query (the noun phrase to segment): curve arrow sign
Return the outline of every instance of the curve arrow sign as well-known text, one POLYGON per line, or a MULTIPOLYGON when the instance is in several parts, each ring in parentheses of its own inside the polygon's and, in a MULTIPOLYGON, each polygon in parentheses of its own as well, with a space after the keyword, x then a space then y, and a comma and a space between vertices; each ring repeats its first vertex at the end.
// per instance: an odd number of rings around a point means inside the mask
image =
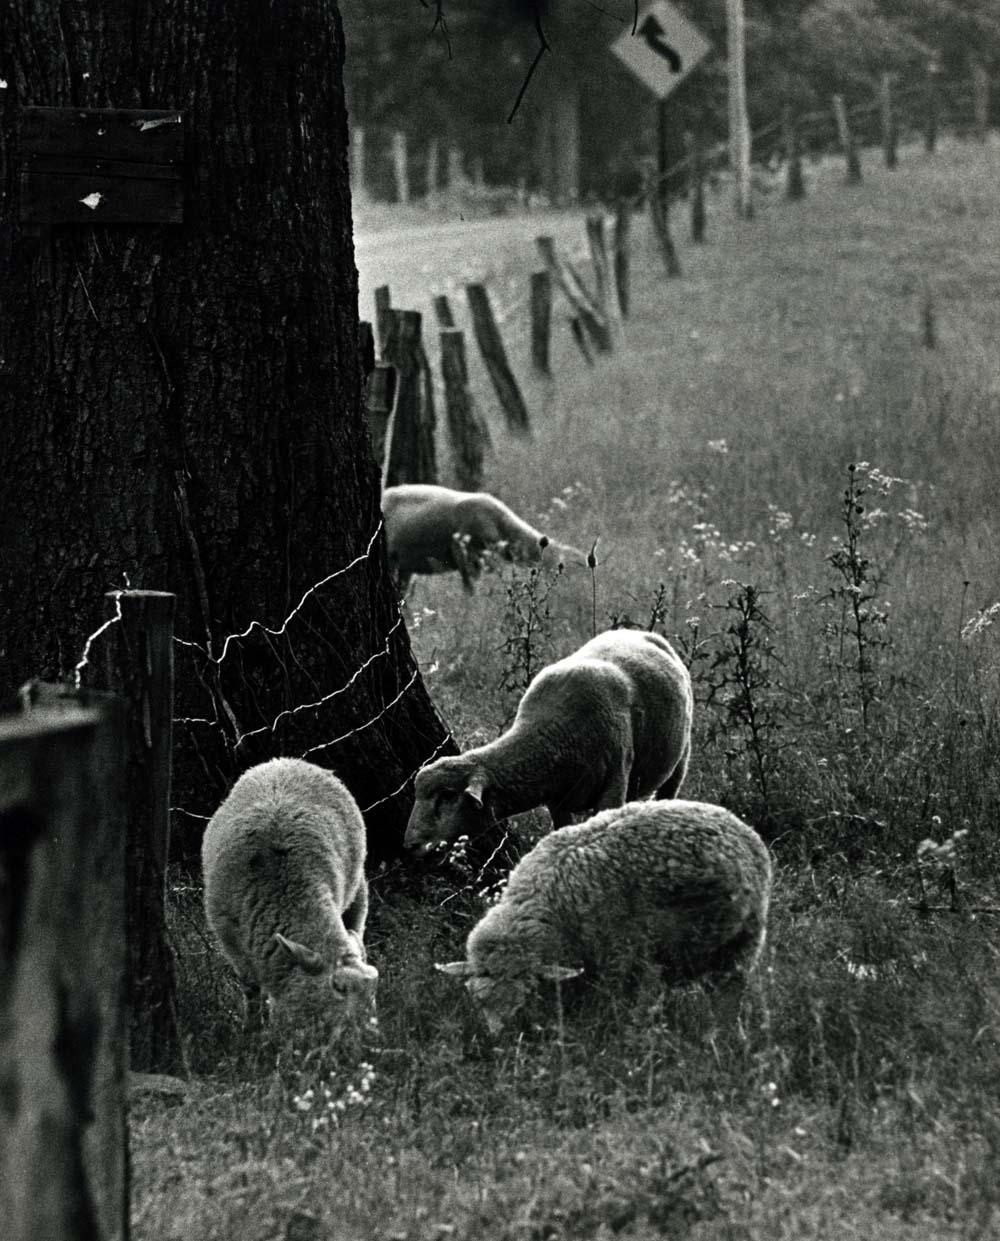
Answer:
POLYGON ((640 26, 638 32, 654 52, 666 60, 672 73, 676 74, 681 72, 683 67, 681 57, 677 51, 666 42, 663 29, 656 17, 650 14, 645 19, 640 26))

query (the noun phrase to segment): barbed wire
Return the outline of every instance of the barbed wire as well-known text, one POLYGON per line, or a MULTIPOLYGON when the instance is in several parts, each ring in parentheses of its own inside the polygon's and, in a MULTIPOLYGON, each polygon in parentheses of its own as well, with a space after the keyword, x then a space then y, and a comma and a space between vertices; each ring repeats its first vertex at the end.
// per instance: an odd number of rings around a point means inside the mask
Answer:
POLYGON ((96 641, 108 630, 123 619, 121 607, 121 591, 111 592, 115 602, 116 612, 87 637, 80 657, 73 669, 73 688, 78 692, 82 687, 82 678, 84 670, 89 666, 91 649, 96 641))

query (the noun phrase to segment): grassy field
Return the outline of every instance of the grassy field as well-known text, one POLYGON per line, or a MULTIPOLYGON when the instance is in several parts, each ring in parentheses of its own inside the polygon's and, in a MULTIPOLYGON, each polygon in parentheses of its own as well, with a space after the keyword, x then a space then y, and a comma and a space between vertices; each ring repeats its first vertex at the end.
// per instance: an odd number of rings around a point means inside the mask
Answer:
MULTIPOLYGON (((600 995, 578 1020, 489 1041, 457 986, 431 966, 456 957, 484 902, 483 880, 459 854, 416 895, 396 871, 374 877, 369 954, 381 971, 379 1024, 333 1058, 244 1041, 236 987, 204 934, 197 889, 177 886, 171 904, 193 1085, 182 1103, 138 1099, 133 1115, 134 1235, 138 1240, 316 1238, 398 1241, 558 1241, 563 1238, 988 1238, 1000 1228, 1000 838, 1000 574, 1000 147, 948 143, 932 159, 909 149, 893 174, 869 164, 864 187, 848 191, 831 172, 802 205, 767 199, 753 224, 738 225, 719 204, 705 248, 683 245, 684 279, 665 282, 644 226, 635 233, 633 312, 623 353, 586 371, 560 327, 553 386, 525 382, 536 425, 531 443, 497 437, 486 486, 562 540, 597 549, 597 569, 487 572, 472 599, 450 578, 419 580, 411 597, 413 642, 435 700, 463 746, 491 738, 509 719, 530 672, 614 622, 657 627, 682 649, 697 686, 695 754, 683 795, 724 803, 759 828, 775 854, 776 887, 761 999, 748 1017, 746 1037, 713 1033, 700 989, 600 995), (937 348, 923 345, 929 313, 937 348)), ((542 811, 513 822, 507 846, 517 854, 547 827, 542 811)), ((526 374, 523 335, 513 335, 515 365, 526 374)))

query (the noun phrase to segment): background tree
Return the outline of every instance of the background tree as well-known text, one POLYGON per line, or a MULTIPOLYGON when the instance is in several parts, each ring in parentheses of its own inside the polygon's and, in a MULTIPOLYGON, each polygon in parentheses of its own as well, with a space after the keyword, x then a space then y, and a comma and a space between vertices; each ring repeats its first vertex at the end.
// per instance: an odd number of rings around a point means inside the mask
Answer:
POLYGON ((53 0, 0 0, 5 90, 0 91, 0 266, 4 276, 0 337, 0 453, 5 475, 0 500, 0 692, 6 699, 26 677, 66 675, 102 615, 104 590, 122 585, 177 592, 178 647, 175 800, 190 816, 209 815, 240 768, 273 754, 304 754, 339 771, 367 814, 374 857, 394 851, 411 801, 408 777, 429 756, 452 747, 417 673, 386 569, 376 473, 368 449, 357 341, 357 298, 348 179, 342 28, 334 0, 297 0, 276 7, 265 0, 84 0, 70 7, 53 0), (186 131, 185 214, 182 225, 55 226, 31 234, 18 224, 20 107, 180 108, 186 131))

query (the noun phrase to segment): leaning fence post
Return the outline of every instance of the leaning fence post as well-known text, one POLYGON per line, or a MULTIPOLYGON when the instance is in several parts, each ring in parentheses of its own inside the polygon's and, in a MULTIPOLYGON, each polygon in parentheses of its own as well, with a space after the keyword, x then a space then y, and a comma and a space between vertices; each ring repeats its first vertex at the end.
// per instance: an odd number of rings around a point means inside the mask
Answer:
POLYGON ((432 302, 439 327, 443 329, 448 328, 455 328, 456 324, 454 318, 447 295, 443 294, 439 294, 432 297, 432 302))
POLYGON ((435 483, 437 479, 435 443, 435 417, 431 387, 427 379, 428 369, 421 338, 421 313, 409 310, 392 310, 384 353, 385 361, 396 370, 396 388, 392 411, 386 428, 383 458, 383 488, 404 483, 435 483))
POLYGON ((530 418, 519 387, 509 364, 499 329, 496 322, 485 286, 479 283, 466 284, 466 292, 477 342, 509 429, 518 434, 530 434, 530 418))
POLYGON ((608 326, 601 313, 572 267, 557 255, 554 240, 551 236, 537 236, 536 246, 553 279, 558 285, 575 313, 599 350, 603 352, 610 352, 612 347, 608 326))
POLYGON ((125 1239, 129 1238, 125 1013, 125 841, 123 817, 123 710, 109 695, 98 709, 41 709, 0 720, 0 1218, 9 1241, 125 1239))
POLYGON ((884 71, 880 78, 880 114, 885 166, 890 169, 896 168, 898 164, 897 135, 897 128, 892 95, 892 72, 884 71))
POLYGON ((551 376, 550 355, 550 343, 552 296, 552 284, 551 275, 548 270, 531 272, 530 285, 531 342, 533 367, 542 376, 551 376))
POLYGON ((485 422, 477 410, 474 398, 469 388, 464 333, 455 327, 444 327, 440 333, 441 367, 445 393, 447 421, 456 481, 461 490, 475 491, 481 487, 484 455, 490 444, 490 435, 485 422))
POLYGON ((571 330, 573 337, 583 356, 588 366, 594 366, 594 358, 580 319, 574 315, 569 321, 571 330))
POLYGON ((848 114, 841 94, 836 94, 831 98, 834 111, 840 145, 845 154, 847 167, 846 178, 846 183, 850 185, 862 184, 862 172, 860 160, 856 144, 850 126, 848 114))
POLYGON ((127 713, 126 746, 126 862, 128 978, 130 1067, 141 1072, 174 1073, 183 1067, 177 1020, 174 959, 167 940, 165 912, 172 768, 172 731, 174 684, 174 593, 125 589, 106 593, 109 615, 118 619, 106 643, 108 683, 125 701, 127 713))
POLYGON ((631 218, 631 205, 627 199, 621 197, 616 206, 614 241, 614 266, 615 284, 620 312, 623 318, 628 316, 630 308, 629 275, 629 242, 631 218))

